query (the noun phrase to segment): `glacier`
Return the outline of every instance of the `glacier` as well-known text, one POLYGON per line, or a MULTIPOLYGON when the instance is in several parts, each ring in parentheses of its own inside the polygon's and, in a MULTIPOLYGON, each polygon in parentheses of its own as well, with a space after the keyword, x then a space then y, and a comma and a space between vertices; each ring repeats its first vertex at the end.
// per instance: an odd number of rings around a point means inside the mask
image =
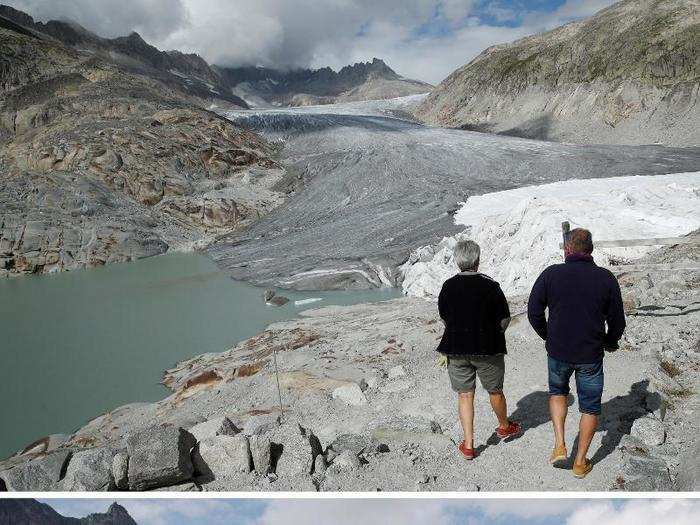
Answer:
POLYGON ((415 104, 419 97, 407 100, 379 101, 313 107, 225 112, 225 117, 245 128, 256 131, 279 145, 279 160, 295 185, 283 204, 245 230, 226 235, 207 248, 207 252, 231 277, 261 285, 303 290, 361 289, 401 285, 402 274, 398 271, 417 247, 436 244, 444 237, 451 237, 465 229, 452 217, 464 201, 478 195, 565 180, 677 173, 697 170, 700 165, 700 148, 666 148, 658 146, 599 146, 556 143, 425 126, 407 119, 385 116, 391 112, 415 104))
MULTIPOLYGON (((485 194, 468 198, 454 215, 454 224, 463 228, 457 235, 444 237, 437 245, 423 246, 413 251, 407 262, 400 269, 404 294, 435 299, 444 280, 459 272, 452 258, 453 247, 459 239, 468 238, 475 240, 482 248, 480 270, 498 281, 507 295, 527 294, 539 273, 548 266, 562 261, 563 253, 560 247, 562 221, 569 221, 572 228, 583 227, 591 230, 595 241, 682 236, 700 228, 700 171, 654 176, 634 176, 564 181, 485 194)), ((596 248, 593 253, 597 264, 604 266, 632 262, 655 248, 651 245, 634 247, 596 248)))

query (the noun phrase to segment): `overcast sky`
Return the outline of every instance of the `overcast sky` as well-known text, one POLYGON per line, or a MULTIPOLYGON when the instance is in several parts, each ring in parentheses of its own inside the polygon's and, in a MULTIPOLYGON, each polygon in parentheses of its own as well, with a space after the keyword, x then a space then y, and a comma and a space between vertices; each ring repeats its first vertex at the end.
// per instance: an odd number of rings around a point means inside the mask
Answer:
MULTIPOLYGON (((140 525, 185 525, 195 523, 205 523, 211 525, 306 525, 317 523, 332 525, 384 525, 388 523, 399 523, 403 525, 475 525, 485 523, 499 525, 695 525, 700 508, 700 500, 583 500, 531 499, 523 500, 485 499, 478 500, 400 499, 296 499, 256 500, 178 499, 159 500, 151 499, 118 500, 140 525)), ((112 500, 86 499, 59 500, 43 500, 64 515, 81 517, 93 512, 104 512, 112 500)))
POLYGON ((117 0, 2 0, 42 21, 56 18, 71 19, 102 36, 113 37, 136 31, 158 48, 198 53, 211 63, 226 65, 259 65, 282 68, 330 66, 336 70, 347 64, 379 57, 404 76, 437 83, 490 45, 509 41, 589 15, 611 4, 613 0, 117 0))

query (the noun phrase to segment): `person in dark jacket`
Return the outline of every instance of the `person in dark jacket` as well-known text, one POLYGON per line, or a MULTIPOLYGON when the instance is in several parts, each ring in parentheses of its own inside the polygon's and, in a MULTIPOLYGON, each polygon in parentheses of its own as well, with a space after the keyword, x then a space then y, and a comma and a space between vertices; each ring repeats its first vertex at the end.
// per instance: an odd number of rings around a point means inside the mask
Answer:
POLYGON ((592 257, 593 245, 590 231, 578 228, 571 231, 565 245, 565 263, 553 265, 544 270, 535 282, 528 301, 528 320, 537 333, 544 341, 548 356, 549 400, 550 412, 555 434, 555 446, 550 458, 552 464, 565 460, 567 455, 564 433, 570 377, 575 374, 579 409, 581 413, 577 451, 573 466, 574 476, 584 478, 593 469, 587 453, 598 424, 604 380, 603 359, 605 350, 616 350, 625 327, 625 320, 619 283, 611 272, 596 265, 592 257), (545 318, 546 307, 549 314, 545 318))
POLYGON ((473 424, 476 377, 489 394, 491 404, 499 423, 496 433, 501 438, 517 435, 521 430, 520 424, 508 421, 506 399, 503 393, 504 374, 505 370, 504 356, 507 352, 504 333, 510 318, 508 303, 498 283, 489 277, 478 272, 480 248, 474 241, 461 241, 455 246, 454 259, 461 271, 443 283, 438 302, 439 314, 445 324, 445 329, 437 351, 447 357, 448 374, 453 390, 458 393, 458 411, 465 438, 458 447, 464 457, 471 460, 475 457, 473 424))

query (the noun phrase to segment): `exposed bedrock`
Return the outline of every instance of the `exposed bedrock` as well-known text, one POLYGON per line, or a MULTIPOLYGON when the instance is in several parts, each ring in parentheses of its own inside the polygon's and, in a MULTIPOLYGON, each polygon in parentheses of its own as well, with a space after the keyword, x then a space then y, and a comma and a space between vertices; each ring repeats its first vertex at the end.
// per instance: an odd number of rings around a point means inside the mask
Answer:
POLYGON ((304 181, 301 188, 280 207, 244 231, 232 233, 210 247, 209 254, 236 279, 300 290, 351 289, 396 285, 396 269, 416 246, 432 244, 460 229, 453 224, 452 214, 461 202, 471 195, 559 180, 695 171, 700 164, 700 148, 679 149, 654 146, 589 146, 552 143, 463 131, 431 128, 402 120, 372 116, 295 113, 291 111, 228 113, 235 123, 259 132, 271 139, 283 140, 282 163, 304 181))

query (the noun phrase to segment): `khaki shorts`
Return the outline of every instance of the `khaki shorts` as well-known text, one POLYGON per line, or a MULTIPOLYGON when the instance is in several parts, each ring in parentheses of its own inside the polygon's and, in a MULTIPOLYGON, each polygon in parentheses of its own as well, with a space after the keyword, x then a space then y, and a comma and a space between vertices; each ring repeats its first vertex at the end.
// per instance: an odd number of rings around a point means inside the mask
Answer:
POLYGON ((502 392, 503 388, 505 368, 504 358, 504 354, 480 356, 476 355, 454 356, 448 356, 448 363, 447 368, 450 381, 453 390, 459 393, 471 392, 475 390, 476 384, 477 375, 484 389, 490 393, 495 393, 502 392))

